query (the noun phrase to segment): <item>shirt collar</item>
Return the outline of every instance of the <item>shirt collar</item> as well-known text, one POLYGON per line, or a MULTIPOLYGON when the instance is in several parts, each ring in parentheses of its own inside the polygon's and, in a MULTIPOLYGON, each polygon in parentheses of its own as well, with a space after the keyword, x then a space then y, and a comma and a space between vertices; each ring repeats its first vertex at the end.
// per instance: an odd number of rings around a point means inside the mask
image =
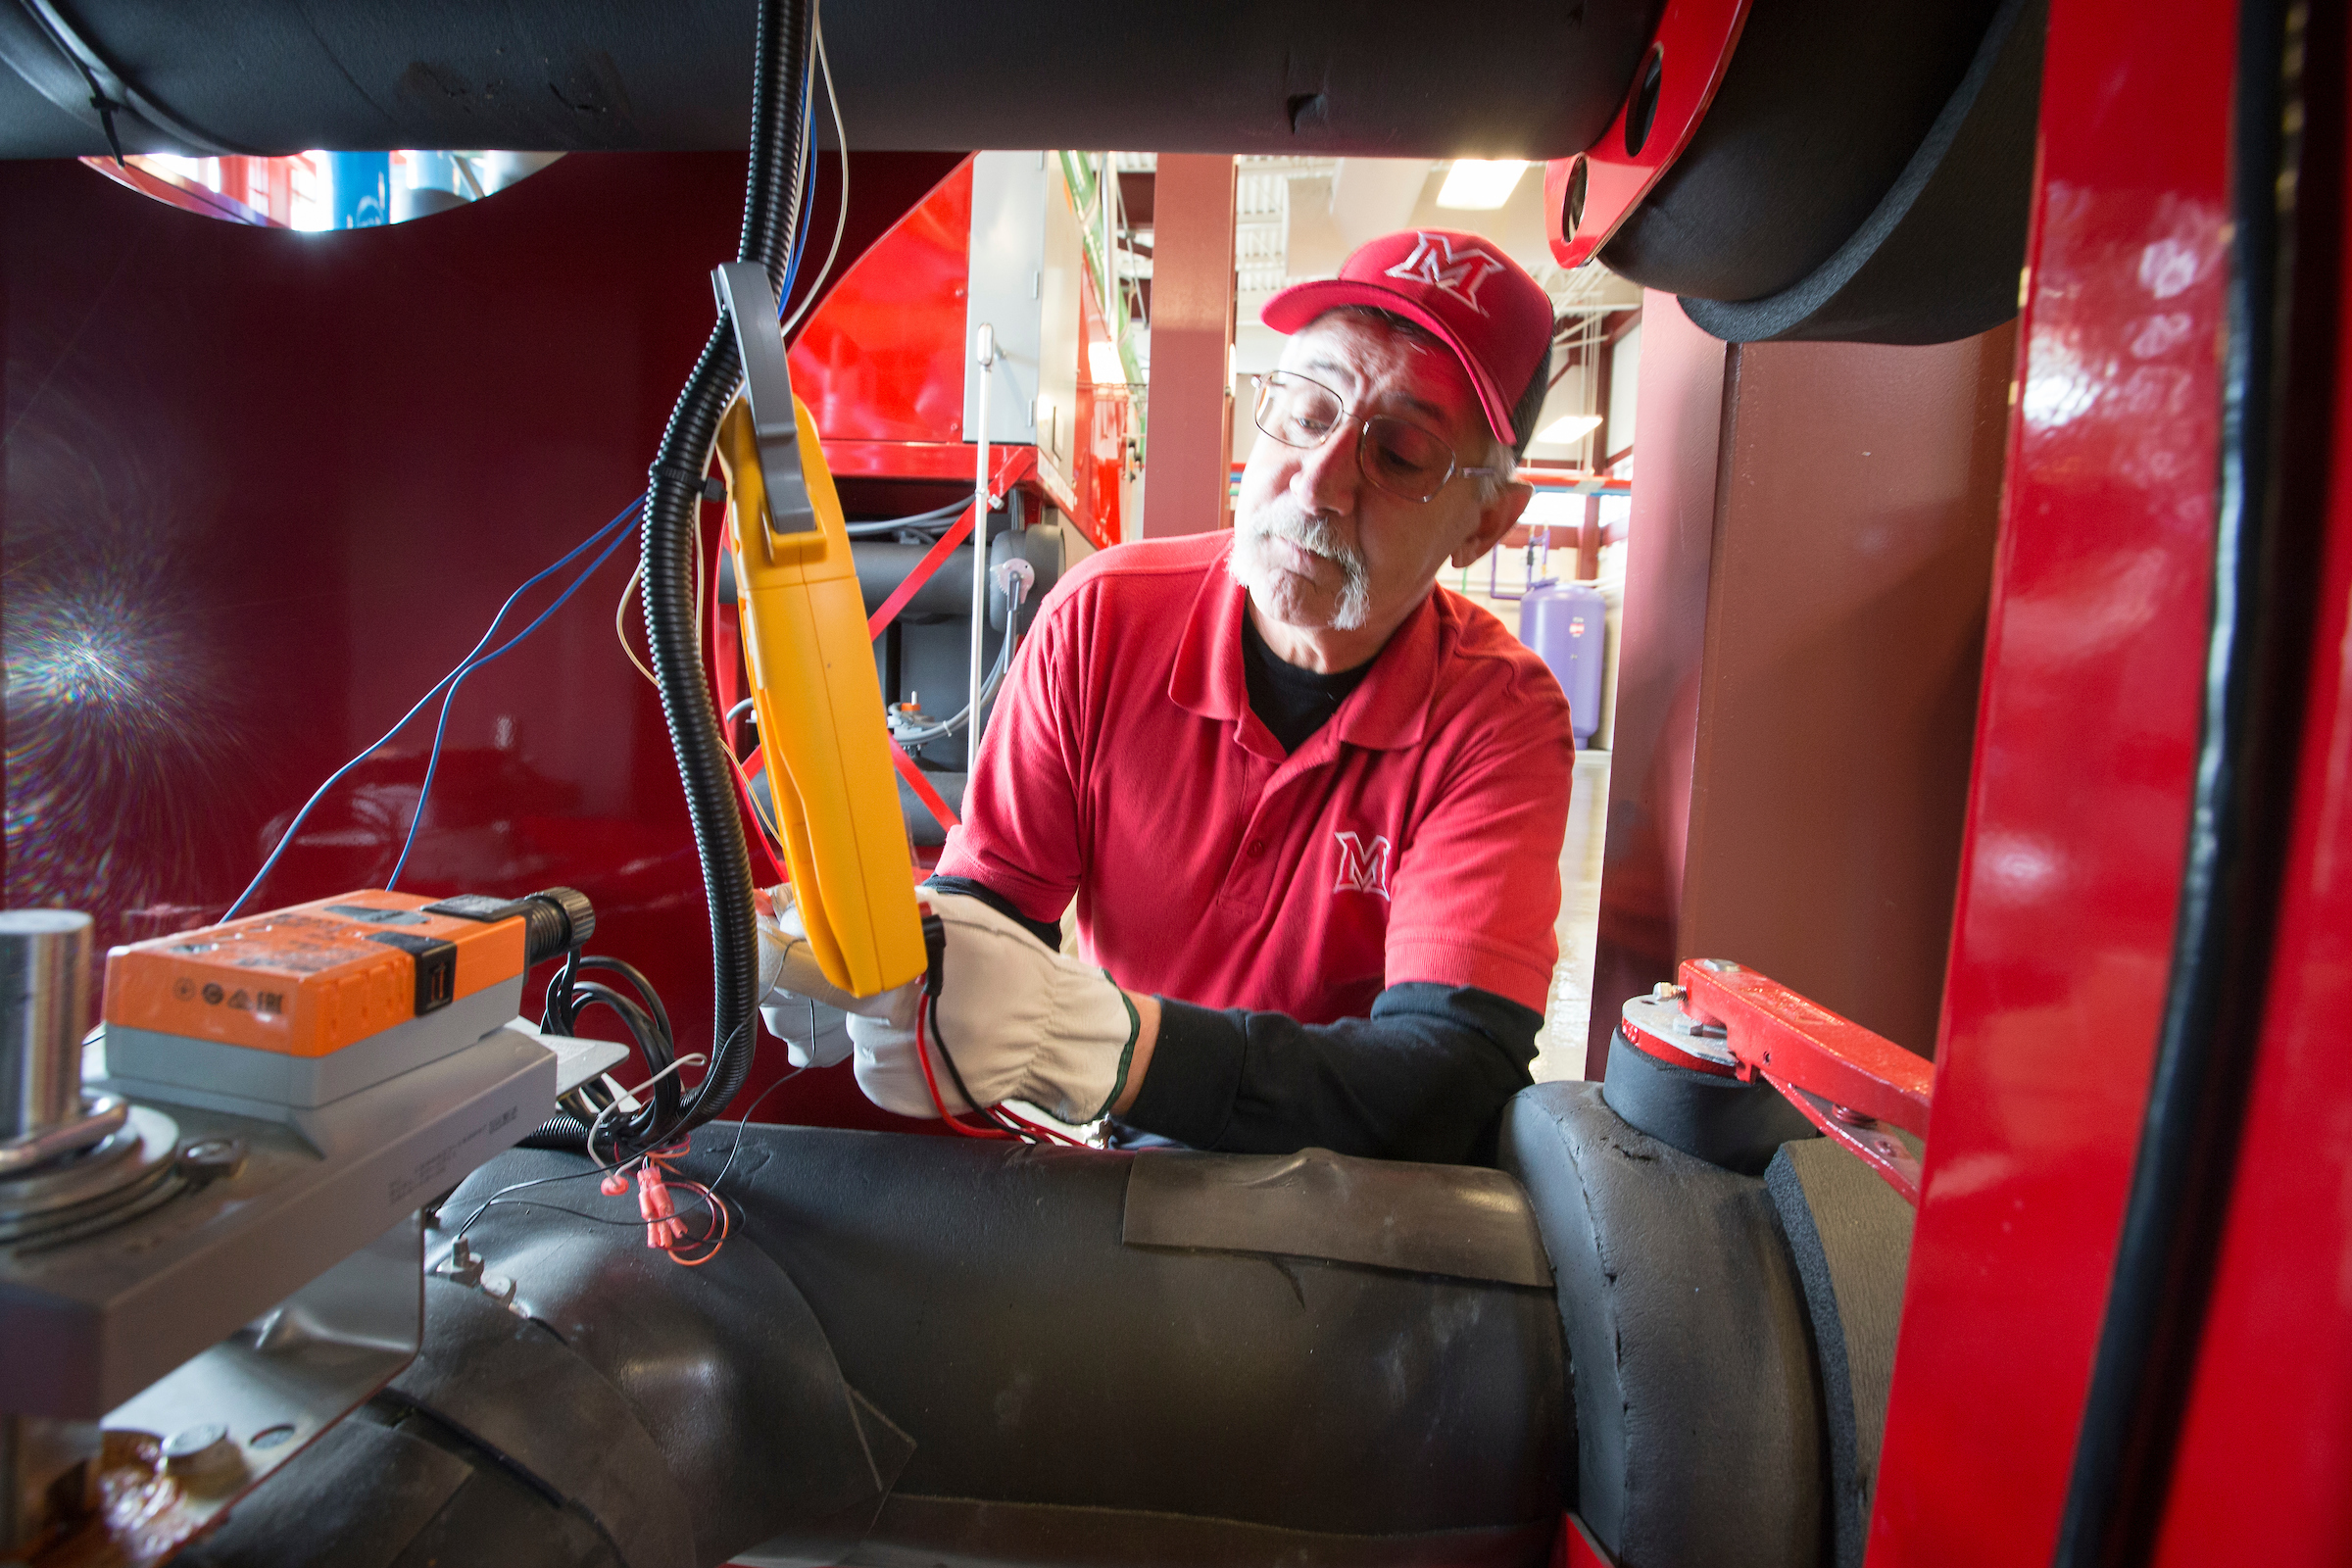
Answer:
MULTIPOLYGON (((1248 594, 1227 571, 1231 535, 1204 570, 1175 655, 1167 695, 1180 707, 1207 719, 1238 724, 1245 747, 1280 761, 1282 751, 1249 708, 1242 640, 1248 594)), ((1441 633, 1435 586, 1377 654, 1365 678, 1324 728, 1340 742, 1374 750, 1402 749, 1422 741, 1438 671, 1441 633)))

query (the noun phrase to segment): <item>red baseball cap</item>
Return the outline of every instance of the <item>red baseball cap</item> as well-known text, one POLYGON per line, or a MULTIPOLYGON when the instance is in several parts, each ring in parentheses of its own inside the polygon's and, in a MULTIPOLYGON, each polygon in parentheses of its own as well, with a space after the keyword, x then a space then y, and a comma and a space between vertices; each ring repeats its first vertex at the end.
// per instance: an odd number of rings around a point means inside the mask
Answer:
POLYGON ((1262 322, 1279 332, 1292 334, 1331 309, 1359 305, 1393 312, 1433 333, 1455 354, 1475 388, 1492 428, 1506 442, 1522 442, 1511 416, 1550 342, 1553 326, 1550 299, 1528 272, 1483 237, 1448 229, 1407 230, 1370 241, 1348 256, 1336 278, 1301 282, 1276 293, 1261 310, 1262 322))

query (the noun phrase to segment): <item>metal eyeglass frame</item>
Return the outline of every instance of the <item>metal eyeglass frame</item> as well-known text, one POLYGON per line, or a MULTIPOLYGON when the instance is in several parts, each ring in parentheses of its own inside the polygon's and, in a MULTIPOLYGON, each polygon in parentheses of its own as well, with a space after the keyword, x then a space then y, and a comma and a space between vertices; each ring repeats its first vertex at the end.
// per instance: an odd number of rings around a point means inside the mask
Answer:
POLYGON ((1252 422, 1260 432, 1289 450, 1315 451, 1327 444, 1347 422, 1357 426, 1355 449, 1357 466, 1366 481, 1382 491, 1416 504, 1428 504, 1455 477, 1488 478, 1508 482, 1512 470, 1489 466, 1462 466, 1452 447, 1430 431, 1396 416, 1362 416, 1351 410, 1336 391, 1306 376, 1286 369, 1253 374, 1256 391, 1253 401, 1252 422), (1390 421, 1432 437, 1447 455, 1447 469, 1425 494, 1412 495, 1380 478, 1365 462, 1363 435, 1377 421, 1390 421), (1268 395, 1278 379, 1310 387, 1329 395, 1339 410, 1340 417, 1322 439, 1305 446, 1286 438, 1263 422, 1268 395))

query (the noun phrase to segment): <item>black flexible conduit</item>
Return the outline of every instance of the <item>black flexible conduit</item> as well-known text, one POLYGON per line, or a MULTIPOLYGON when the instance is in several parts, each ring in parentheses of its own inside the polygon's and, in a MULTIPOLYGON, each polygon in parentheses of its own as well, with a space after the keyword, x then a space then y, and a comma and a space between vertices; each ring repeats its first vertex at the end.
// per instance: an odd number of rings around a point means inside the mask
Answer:
POLYGON ((2334 236, 2343 213, 2342 7, 2292 0, 2249 0, 2240 9, 2232 145, 2230 316, 2212 604, 2197 770, 2172 965, 2144 1119, 2054 1561, 2062 1568, 2109 1568, 2152 1559, 2166 1513, 2180 1430, 2194 1380, 2271 981, 2274 936, 2289 848, 2328 475, 2339 256, 2334 236))
MULTIPOLYGON (((704 1077, 678 1105, 658 1087, 656 1102, 621 1129, 617 1141, 624 1153, 670 1142, 720 1113, 745 1082, 756 1041, 758 943, 751 865, 722 731, 709 689, 697 636, 694 587, 702 489, 721 416, 741 380, 741 368, 728 321, 714 326, 676 403, 649 472, 642 532, 643 605, 648 645, 683 785, 710 908, 714 963, 714 1037, 704 1077)), ((760 264, 778 297, 804 197, 806 108, 813 11, 809 0, 761 0, 759 17, 750 169, 738 261, 760 264)))

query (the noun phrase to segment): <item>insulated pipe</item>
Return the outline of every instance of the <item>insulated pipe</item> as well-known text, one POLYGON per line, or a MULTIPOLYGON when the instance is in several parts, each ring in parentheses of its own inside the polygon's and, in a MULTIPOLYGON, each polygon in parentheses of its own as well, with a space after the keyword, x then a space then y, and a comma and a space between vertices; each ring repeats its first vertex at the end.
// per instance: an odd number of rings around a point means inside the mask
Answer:
MULTIPOLYGON (((1025 0, 980 6, 937 0, 866 0, 824 19, 833 78, 863 150, 1117 146, 1179 152, 1548 158, 1584 149, 1608 125, 1648 42, 1655 0, 1492 0, 1473 28, 1440 26, 1416 0, 1268 0, 1206 11, 1190 0, 1130 0, 1113 26, 1071 26, 1068 7, 1025 0)), ((0 4, 0 157, 108 156, 108 126, 90 99, 103 85, 125 152, 454 149, 741 151, 750 133, 751 101, 740 64, 753 53, 756 7, 739 0, 589 6, 573 0, 407 0, 394 7, 364 0, 24 0, 0 4), (35 19, 71 17, 78 57, 35 19)))

